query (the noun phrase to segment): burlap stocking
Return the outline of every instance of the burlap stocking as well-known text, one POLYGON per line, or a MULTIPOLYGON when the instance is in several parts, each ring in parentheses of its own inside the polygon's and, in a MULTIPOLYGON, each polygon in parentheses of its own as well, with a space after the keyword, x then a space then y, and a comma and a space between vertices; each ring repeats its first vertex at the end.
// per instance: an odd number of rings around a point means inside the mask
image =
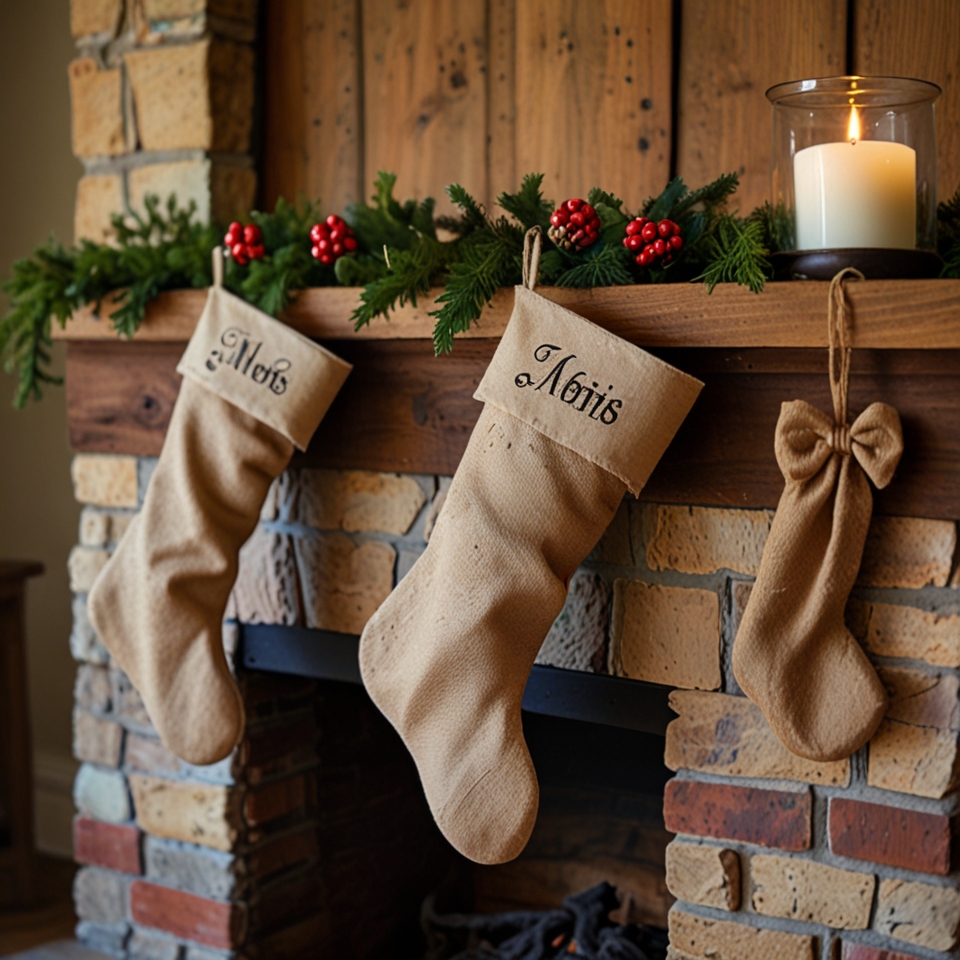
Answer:
POLYGON ((530 670, 547 631, 563 607, 569 578, 609 524, 626 490, 638 493, 693 403, 703 384, 532 292, 537 266, 535 252, 522 287, 516 287, 514 311, 508 329, 475 395, 486 403, 454 478, 427 550, 367 625, 361 640, 360 661, 364 683, 373 700, 398 730, 415 759, 434 818, 450 842, 467 857, 485 864, 515 858, 525 845, 537 814, 538 784, 521 729, 520 702, 530 670))
POLYGON ((872 512, 872 496, 867 476, 881 489, 891 481, 903 448, 898 412, 884 403, 872 403, 851 425, 847 425, 847 394, 851 349, 847 346, 843 276, 857 271, 848 268, 835 277, 829 293, 830 373, 834 410, 832 418, 802 401, 784 402, 776 431, 775 452, 786 482, 763 554, 758 574, 733 647, 733 672, 743 691, 760 707, 778 739, 793 753, 821 762, 847 757, 871 739, 885 711, 888 698, 873 666, 844 624, 844 608, 857 576, 872 512))
POLYGON ((161 454, 142 507, 89 593, 90 618, 105 646, 139 691, 152 721, 166 746, 189 763, 208 764, 225 757, 243 735, 244 710, 222 648, 221 627, 228 596, 236 577, 238 550, 254 530, 271 481, 287 466, 295 446, 303 450, 349 372, 351 365, 215 285, 190 343, 177 369, 184 377, 161 454))

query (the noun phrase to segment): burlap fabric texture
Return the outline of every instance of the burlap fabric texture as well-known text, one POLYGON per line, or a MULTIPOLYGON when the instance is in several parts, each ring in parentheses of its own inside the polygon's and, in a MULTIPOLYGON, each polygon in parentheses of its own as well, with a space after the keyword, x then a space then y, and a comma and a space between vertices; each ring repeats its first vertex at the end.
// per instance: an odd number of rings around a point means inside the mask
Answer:
POLYGON ((734 674, 743 691, 760 707, 778 739, 790 752, 819 762, 845 758, 865 744, 877 729, 887 706, 887 694, 867 656, 844 624, 844 608, 857 576, 872 512, 872 495, 868 478, 880 489, 890 483, 904 447, 898 412, 886 403, 873 402, 850 426, 847 422, 847 402, 851 352, 848 339, 844 277, 858 272, 849 267, 834 278, 829 292, 830 380, 834 410, 832 418, 801 400, 784 403, 776 430, 775 451, 786 482, 761 560, 760 568, 732 649, 734 674))
POLYGON ((89 593, 90 619, 105 646, 139 691, 151 720, 168 749, 192 764, 209 764, 225 757, 243 736, 244 709, 222 647, 222 619, 236 577, 238 552, 255 528, 270 484, 286 468, 295 447, 303 449, 351 369, 349 364, 216 285, 210 289, 205 310, 178 368, 183 380, 162 450, 141 509, 89 593))
POLYGON ((687 414, 703 384, 533 292, 539 248, 539 231, 528 234, 525 285, 517 287, 511 322, 475 395, 485 403, 425 552, 367 625, 361 640, 360 662, 364 683, 373 700, 398 731, 415 759, 434 818, 451 844, 473 861, 496 864, 516 857, 526 845, 538 811, 538 781, 522 734, 520 706, 524 687, 544 637, 563 606, 569 579, 608 525, 627 489, 637 494, 687 414))

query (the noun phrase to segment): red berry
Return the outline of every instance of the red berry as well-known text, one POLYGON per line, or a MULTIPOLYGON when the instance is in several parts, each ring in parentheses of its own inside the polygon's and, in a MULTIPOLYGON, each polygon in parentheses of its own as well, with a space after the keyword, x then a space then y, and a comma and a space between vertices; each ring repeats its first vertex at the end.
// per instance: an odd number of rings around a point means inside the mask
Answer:
POLYGON ((344 245, 340 242, 333 242, 332 245, 331 251, 334 257, 340 257, 344 252, 344 245))
POLYGON ((347 252, 351 252, 357 249, 357 241, 353 235, 349 235, 344 238, 343 244, 347 252))
POLYGON ((550 216, 550 226, 547 232, 550 239, 558 246, 565 250, 584 249, 599 239, 600 222, 593 207, 580 198, 570 198, 562 203, 550 216))
POLYGON ((325 225, 321 224, 315 224, 310 231, 310 237, 313 242, 316 243, 328 236, 328 231, 325 225))
POLYGON ((318 245, 314 244, 311 248, 311 254, 315 259, 319 259, 321 255, 321 252, 318 245))
POLYGON ((578 211, 583 204, 584 200, 577 198, 571 198, 566 201, 564 205, 568 211, 572 213, 578 211))
POLYGON ((344 235, 344 230, 342 226, 338 225, 330 230, 330 240, 335 243, 336 243, 342 240, 344 235))
POLYGON ((320 262, 326 265, 332 265, 335 261, 335 257, 328 253, 323 253, 319 258, 320 262))
POLYGON ((672 253, 668 253, 663 256, 662 261, 665 265, 673 261, 674 257, 672 253))
POLYGON ((242 243, 238 242, 232 246, 230 251, 233 259, 240 265, 245 265, 248 261, 246 250, 246 246, 242 243))
POLYGON ((673 235, 668 242, 669 246, 672 251, 679 251, 683 246, 684 241, 680 235, 673 235))
POLYGON ((657 225, 657 231, 660 237, 665 239, 671 236, 672 232, 672 223, 668 220, 661 220, 657 225))
POLYGON ((332 214, 326 218, 326 225, 331 228, 333 228, 343 223, 343 222, 339 216, 332 214))
POLYGON ((638 218, 628 222, 626 226, 626 232, 629 237, 639 233, 643 226, 638 218))
POLYGON ((659 237, 653 244, 653 249, 657 256, 663 256, 667 251, 666 241, 659 237))
POLYGON ((250 245, 247 246, 247 254, 252 259, 261 259, 265 254, 265 246, 261 243, 250 245))
POLYGON ((256 245, 262 240, 262 234, 260 228, 254 224, 250 224, 243 228, 243 239, 246 244, 251 245, 256 245))
POLYGON ((600 217, 593 217, 589 222, 589 227, 595 231, 599 231, 601 224, 600 217))
POLYGON ((643 245, 643 241, 641 237, 637 235, 627 237, 625 243, 628 249, 632 251, 636 251, 641 249, 643 245))
POLYGON ((550 217, 550 221, 553 226, 563 226, 568 222, 569 216, 566 210, 561 208, 554 212, 550 217))
POLYGON ((647 266, 653 262, 656 258, 652 248, 647 246, 636 259, 636 262, 641 266, 647 266))
POLYGON ((328 252, 331 245, 331 241, 326 237, 324 237, 318 240, 316 245, 318 250, 322 253, 328 252))
POLYGON ((595 217, 595 209, 588 203, 584 203, 578 212, 583 216, 585 223, 595 217))
POLYGON ((656 239, 657 235, 657 227, 652 221, 648 221, 643 227, 640 235, 646 243, 650 243, 656 239))
POLYGON ((580 227, 584 225, 585 221, 583 215, 579 211, 570 215, 570 223, 575 226, 580 227))

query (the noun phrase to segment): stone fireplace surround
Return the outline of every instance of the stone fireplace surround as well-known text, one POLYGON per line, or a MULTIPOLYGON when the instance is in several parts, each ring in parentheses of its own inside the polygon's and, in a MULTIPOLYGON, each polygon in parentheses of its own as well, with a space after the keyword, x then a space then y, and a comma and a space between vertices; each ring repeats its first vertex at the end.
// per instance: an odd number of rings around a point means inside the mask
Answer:
MULTIPOLYGON (((581 783, 571 774, 545 780, 543 813, 529 850, 513 865, 469 871, 454 861, 430 823, 410 761, 357 686, 237 669, 250 717, 246 740, 231 758, 210 768, 188 767, 162 749, 129 682, 110 664, 85 618, 85 594, 140 502, 154 462, 152 457, 79 453, 73 465, 75 492, 83 507, 79 543, 69 560, 76 615, 71 647, 78 662, 74 751, 83 764, 76 782, 79 936, 90 945, 130 958, 311 957, 322 946, 338 956, 391 956, 415 922, 422 894, 438 884, 459 891, 472 884, 475 901, 484 910, 555 903, 564 894, 606 878, 619 885, 631 918, 669 926, 673 957, 898 959, 955 957, 960 910, 955 853, 960 626, 954 570, 957 528, 952 520, 877 516, 848 617, 892 693, 889 715, 870 745, 848 760, 819 765, 793 756, 778 745, 759 712, 740 694, 729 668, 730 647, 768 532, 772 511, 627 501, 571 585, 569 600, 540 653, 541 663, 666 685, 675 716, 662 741, 599 726, 550 729, 534 717, 531 741, 590 736, 623 745, 619 764, 644 770, 632 783, 581 783), (659 749, 674 778, 660 775, 659 749)), ((276 481, 242 561, 223 636, 229 651, 237 649, 237 621, 356 633, 425 547, 449 481, 445 476, 296 467, 276 481)))

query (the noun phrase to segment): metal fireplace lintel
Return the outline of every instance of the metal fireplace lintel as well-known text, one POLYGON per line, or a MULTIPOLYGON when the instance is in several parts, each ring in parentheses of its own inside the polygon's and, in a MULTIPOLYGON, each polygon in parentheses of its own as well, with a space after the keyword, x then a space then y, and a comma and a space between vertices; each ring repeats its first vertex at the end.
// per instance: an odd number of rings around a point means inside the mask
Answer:
MULTIPOLYGON (((664 736, 667 724, 675 717, 667 704, 671 687, 623 678, 535 665, 524 692, 522 708, 530 712, 590 722, 664 736)), ((240 658, 246 668, 361 684, 358 660, 359 636, 297 626, 240 624, 240 658)))

